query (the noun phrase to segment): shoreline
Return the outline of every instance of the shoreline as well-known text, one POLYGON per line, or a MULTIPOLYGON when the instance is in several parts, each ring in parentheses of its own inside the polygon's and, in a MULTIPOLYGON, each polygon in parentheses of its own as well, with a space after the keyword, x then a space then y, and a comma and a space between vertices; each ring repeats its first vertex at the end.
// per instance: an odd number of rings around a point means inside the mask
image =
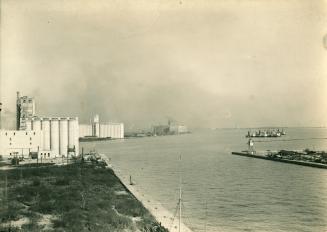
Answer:
MULTIPOLYGON (((114 172, 117 177, 121 182, 139 202, 141 202, 146 209, 151 213, 160 224, 171 232, 179 232, 179 221, 177 216, 174 220, 173 214, 168 211, 160 202, 153 200, 150 196, 143 194, 145 193, 140 192, 136 185, 129 185, 129 176, 124 175, 116 168, 111 164, 105 154, 102 154, 101 157, 114 172)), ((193 231, 182 222, 180 231, 185 232, 191 232, 193 231)))

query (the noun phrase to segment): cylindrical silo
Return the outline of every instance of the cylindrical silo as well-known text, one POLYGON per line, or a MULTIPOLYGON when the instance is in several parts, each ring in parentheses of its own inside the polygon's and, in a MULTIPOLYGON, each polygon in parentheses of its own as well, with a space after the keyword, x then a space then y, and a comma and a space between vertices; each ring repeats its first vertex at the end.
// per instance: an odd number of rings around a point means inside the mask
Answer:
POLYGON ((108 137, 114 138, 113 133, 113 125, 111 124, 109 124, 109 132, 110 136, 108 137))
POLYGON ((76 117, 74 122, 75 122, 74 130, 75 129, 74 135, 75 135, 74 137, 75 141, 74 143, 75 147, 75 151, 76 155, 79 155, 79 126, 78 117, 76 117))
POLYGON ((27 119, 26 122, 26 130, 28 131, 32 130, 32 123, 31 119, 27 119))
POLYGON ((35 131, 40 131, 41 129, 41 120, 39 118, 35 118, 34 120, 33 118, 32 125, 32 129, 35 131))
POLYGON ((60 136, 59 143, 60 155, 67 156, 68 142, 68 119, 66 118, 60 118, 59 125, 59 132, 60 136))
POLYGON ((120 138, 124 138, 124 125, 125 124, 121 123, 121 128, 120 126, 121 131, 120 134, 121 132, 120 137, 120 138))
POLYGON ((51 146, 51 150, 55 156, 59 156, 59 122, 57 118, 52 118, 50 122, 51 134, 50 132, 51 137, 50 138, 51 146))
POLYGON ((74 141, 75 143, 74 139, 75 133, 75 127, 74 129, 75 125, 74 118, 69 118, 68 125, 68 146, 69 148, 73 148, 74 146, 74 141))
POLYGON ((50 144, 51 144, 50 141, 50 120, 47 118, 43 118, 42 123, 43 139, 43 149, 49 151, 51 149, 50 144))

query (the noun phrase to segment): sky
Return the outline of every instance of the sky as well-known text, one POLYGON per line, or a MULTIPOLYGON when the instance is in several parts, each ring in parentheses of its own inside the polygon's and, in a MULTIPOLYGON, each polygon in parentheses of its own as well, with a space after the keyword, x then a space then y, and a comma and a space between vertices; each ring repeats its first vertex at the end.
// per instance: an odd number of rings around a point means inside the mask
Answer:
POLYGON ((59 0, 55 1, 33 0, 16 1, 10 0, 1 0, 1 76, 0 88, 4 111, 4 124, 8 124, 15 111, 16 90, 23 95, 35 96, 37 104, 37 114, 41 116, 78 116, 81 123, 88 122, 91 116, 98 113, 102 121, 124 122, 127 129, 147 128, 152 125, 166 123, 168 117, 191 127, 204 127, 327 126, 327 71, 326 67, 327 37, 326 22, 327 2, 318 0, 261 0, 227 1, 177 0, 131 1, 105 0, 59 0))

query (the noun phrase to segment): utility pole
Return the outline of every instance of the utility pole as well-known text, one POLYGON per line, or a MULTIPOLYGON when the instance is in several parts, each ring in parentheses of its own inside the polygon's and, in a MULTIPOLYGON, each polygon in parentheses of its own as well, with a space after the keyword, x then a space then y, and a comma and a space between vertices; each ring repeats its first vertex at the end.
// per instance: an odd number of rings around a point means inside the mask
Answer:
POLYGON ((179 189, 179 232, 181 231, 181 227, 182 213, 182 183, 181 168, 181 154, 180 156, 180 171, 179 186, 180 184, 179 189))

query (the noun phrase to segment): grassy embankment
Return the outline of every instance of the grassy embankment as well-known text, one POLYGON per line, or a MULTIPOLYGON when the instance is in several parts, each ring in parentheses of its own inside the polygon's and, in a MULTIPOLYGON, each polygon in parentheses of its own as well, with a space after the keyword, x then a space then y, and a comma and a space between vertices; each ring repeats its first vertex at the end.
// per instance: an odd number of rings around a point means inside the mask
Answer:
POLYGON ((77 163, 64 166, 20 167, 10 170, 0 170, 0 231, 89 231, 146 231, 167 232, 167 230, 160 226, 153 217, 134 196, 129 193, 114 174, 112 170, 95 164, 77 163))

